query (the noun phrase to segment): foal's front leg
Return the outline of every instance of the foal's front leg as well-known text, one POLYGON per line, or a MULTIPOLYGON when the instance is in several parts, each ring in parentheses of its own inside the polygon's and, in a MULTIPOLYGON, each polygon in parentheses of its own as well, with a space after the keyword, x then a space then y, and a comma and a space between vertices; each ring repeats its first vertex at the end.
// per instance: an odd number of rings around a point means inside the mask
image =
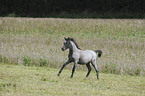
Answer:
POLYGON ((77 62, 74 62, 74 67, 73 65, 72 73, 70 78, 72 78, 76 67, 77 66, 77 62))
POLYGON ((60 76, 60 74, 65 66, 69 64, 70 63, 72 62, 69 60, 68 59, 66 63, 64 63, 59 72, 57 75, 60 76))

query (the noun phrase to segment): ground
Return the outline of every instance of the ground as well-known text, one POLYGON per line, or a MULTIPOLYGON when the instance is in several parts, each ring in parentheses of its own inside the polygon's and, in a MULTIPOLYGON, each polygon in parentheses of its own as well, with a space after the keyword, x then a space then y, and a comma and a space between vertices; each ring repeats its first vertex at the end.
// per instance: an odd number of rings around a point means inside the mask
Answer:
POLYGON ((144 96, 145 94, 145 90, 144 92, 145 86, 145 77, 136 76, 122 75, 108 74, 104 73, 100 73, 100 80, 97 80, 95 71, 91 72, 89 77, 85 79, 85 75, 88 73, 86 71, 76 70, 76 71, 73 78, 70 78, 71 72, 71 70, 65 69, 63 71, 60 77, 57 76, 59 69, 43 67, 38 67, 34 66, 34 67, 18 65, 4 64, 0 64, 0 92, 1 96, 21 96, 25 94, 25 96, 41 96, 45 95, 50 96, 75 96, 73 95, 82 96, 106 96, 104 95, 111 96, 117 96, 115 95, 124 96, 144 96))

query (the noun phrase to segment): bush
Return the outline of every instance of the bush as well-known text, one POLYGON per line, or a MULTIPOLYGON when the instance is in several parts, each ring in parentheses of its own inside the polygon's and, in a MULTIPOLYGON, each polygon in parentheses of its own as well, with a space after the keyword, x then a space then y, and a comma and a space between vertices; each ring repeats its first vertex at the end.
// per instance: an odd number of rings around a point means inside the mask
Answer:
POLYGON ((46 66, 47 62, 46 57, 44 55, 41 59, 40 57, 40 67, 46 66))
POLYGON ((29 66, 31 63, 31 58, 28 56, 24 56, 23 61, 23 65, 25 66, 29 66))

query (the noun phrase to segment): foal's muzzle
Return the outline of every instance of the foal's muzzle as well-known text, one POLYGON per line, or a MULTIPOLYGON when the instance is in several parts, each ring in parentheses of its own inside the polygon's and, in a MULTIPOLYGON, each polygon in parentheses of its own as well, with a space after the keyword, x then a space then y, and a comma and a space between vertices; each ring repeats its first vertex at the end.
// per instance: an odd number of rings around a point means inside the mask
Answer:
POLYGON ((62 46, 62 51, 66 51, 65 50, 62 46))

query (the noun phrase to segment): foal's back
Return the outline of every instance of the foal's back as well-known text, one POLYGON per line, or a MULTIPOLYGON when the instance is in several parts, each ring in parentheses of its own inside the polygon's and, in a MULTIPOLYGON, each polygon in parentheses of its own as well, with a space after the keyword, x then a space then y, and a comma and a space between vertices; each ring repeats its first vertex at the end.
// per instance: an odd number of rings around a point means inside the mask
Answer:
POLYGON ((97 56, 95 52, 91 50, 86 50, 84 51, 80 51, 80 62, 84 64, 85 64, 92 61, 92 60, 97 58, 97 56))

